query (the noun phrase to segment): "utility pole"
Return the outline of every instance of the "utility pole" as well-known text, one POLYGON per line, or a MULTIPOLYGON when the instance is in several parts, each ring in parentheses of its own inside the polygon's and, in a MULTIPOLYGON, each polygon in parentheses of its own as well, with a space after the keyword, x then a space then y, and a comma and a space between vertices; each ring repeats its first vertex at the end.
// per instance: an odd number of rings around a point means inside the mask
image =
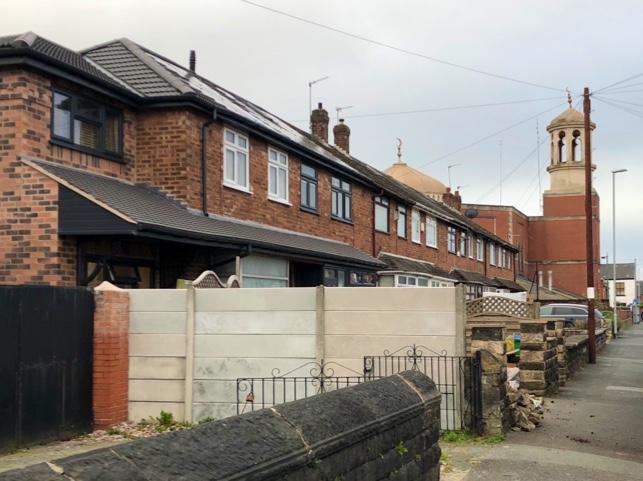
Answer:
POLYGON ((501 139, 499 142, 499 174, 500 178, 499 191, 499 205, 502 205, 502 194, 503 172, 502 166, 503 162, 503 143, 501 139))
POLYGON ((590 364, 596 364, 595 300, 594 269, 593 215, 592 198, 592 170, 591 147, 591 124, 590 119, 591 105, 589 88, 585 86, 584 91, 583 114, 584 112, 585 152, 585 205, 586 227, 586 246, 587 268, 587 299, 588 317, 587 321, 588 337, 588 360, 590 364))

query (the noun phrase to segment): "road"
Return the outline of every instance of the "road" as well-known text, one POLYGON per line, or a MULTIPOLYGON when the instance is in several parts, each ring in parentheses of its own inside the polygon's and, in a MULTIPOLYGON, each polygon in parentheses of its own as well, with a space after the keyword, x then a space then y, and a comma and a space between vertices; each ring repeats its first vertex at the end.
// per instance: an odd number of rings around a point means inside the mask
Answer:
POLYGON ((557 396, 545 399, 546 414, 544 424, 531 433, 509 432, 506 442, 495 446, 467 446, 447 447, 446 450, 455 468, 455 472, 445 474, 442 479, 449 481, 494 481, 502 479, 524 481, 547 479, 558 480, 609 481, 643 481, 643 326, 638 325, 623 332, 621 337, 607 345, 600 353, 596 365, 588 365, 563 387, 557 396))

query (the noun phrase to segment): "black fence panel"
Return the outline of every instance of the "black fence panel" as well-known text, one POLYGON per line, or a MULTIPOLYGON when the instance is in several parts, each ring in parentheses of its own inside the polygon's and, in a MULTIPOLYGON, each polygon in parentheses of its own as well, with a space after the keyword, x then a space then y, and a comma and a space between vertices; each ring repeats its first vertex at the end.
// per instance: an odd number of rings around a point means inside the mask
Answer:
POLYGON ((57 439, 61 439, 91 431, 92 421, 92 377, 94 297, 90 290, 83 288, 67 288, 47 286, 0 286, 0 343, 13 345, 15 349, 0 353, 0 412, 4 419, 16 420, 12 426, 0 428, 0 450, 8 450, 57 439))
POLYGON ((369 356, 364 356, 364 375, 372 379, 388 376, 408 370, 416 370, 423 373, 433 380, 442 396, 441 403, 441 431, 467 431, 478 433, 481 416, 481 372, 475 358, 464 356, 449 356, 444 352, 439 353, 419 345, 409 345, 392 352, 384 351, 383 355, 369 356))

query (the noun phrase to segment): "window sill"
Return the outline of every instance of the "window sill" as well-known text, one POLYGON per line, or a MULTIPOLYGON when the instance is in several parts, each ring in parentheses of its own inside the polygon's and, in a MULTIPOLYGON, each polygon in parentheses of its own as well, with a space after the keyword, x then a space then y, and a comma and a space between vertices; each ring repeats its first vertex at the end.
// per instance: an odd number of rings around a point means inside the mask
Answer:
POLYGON ((381 230, 379 229, 375 229, 375 232, 380 234, 389 235, 389 231, 381 230))
POLYGON ((421 245, 421 241, 420 240, 416 241, 417 240, 412 240, 411 242, 418 245, 421 245))
POLYGON ((281 199, 268 196, 268 199, 269 201, 281 204, 285 206, 292 207, 292 203, 289 202, 289 201, 281 199))
POLYGON ((431 245, 427 244, 426 247, 433 249, 438 250, 438 246, 436 245, 431 245))
POLYGON ((320 215, 319 211, 311 208, 303 207, 305 206, 300 206, 300 210, 307 213, 319 216, 320 215))
POLYGON ((351 225, 353 225, 353 224, 352 220, 349 220, 334 216, 331 215, 331 220, 351 225))
POLYGON ((242 192, 249 195, 252 195, 252 192, 246 187, 241 186, 228 182, 224 181, 223 184, 224 187, 242 192))
POLYGON ((49 143, 56 146, 65 148, 83 153, 123 164, 127 163, 126 159, 116 154, 111 154, 106 152, 102 152, 66 141, 55 138, 51 138, 49 143))

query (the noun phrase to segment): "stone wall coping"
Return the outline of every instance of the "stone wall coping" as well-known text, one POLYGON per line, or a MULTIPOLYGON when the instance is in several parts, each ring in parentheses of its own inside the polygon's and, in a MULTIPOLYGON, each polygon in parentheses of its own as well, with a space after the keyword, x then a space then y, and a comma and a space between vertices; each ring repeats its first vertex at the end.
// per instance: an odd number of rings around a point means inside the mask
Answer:
MULTIPOLYGON (((431 412, 436 424, 431 430, 437 440, 439 429, 439 410, 441 395, 433 382, 426 376, 416 371, 406 371, 399 374, 296 401, 204 424, 189 430, 168 433, 58 460, 54 466, 43 463, 23 469, 0 474, 0 481, 24 480, 43 481, 74 479, 86 481, 102 479, 168 479, 182 476, 185 469, 190 469, 190 479, 195 481, 224 479, 229 481, 274 479, 306 469, 365 440, 369 443, 382 433, 402 437, 394 441, 404 442, 401 426, 409 426, 409 435, 417 436, 424 426, 425 413, 431 412)), ((331 479, 345 467, 329 460, 327 466, 320 466, 331 479)))
POLYGON ((570 336, 565 339, 565 347, 568 348, 574 348, 579 346, 588 342, 588 336, 586 335, 572 335, 574 336, 570 336))

